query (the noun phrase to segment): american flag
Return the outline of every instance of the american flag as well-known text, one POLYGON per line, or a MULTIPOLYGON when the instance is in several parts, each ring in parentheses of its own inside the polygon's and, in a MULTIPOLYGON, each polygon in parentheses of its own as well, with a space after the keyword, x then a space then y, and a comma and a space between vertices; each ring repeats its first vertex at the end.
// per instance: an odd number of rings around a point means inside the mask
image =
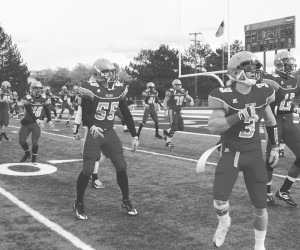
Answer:
POLYGON ((223 20, 219 27, 215 35, 217 36, 215 37, 219 37, 223 35, 224 33, 224 22, 223 20))

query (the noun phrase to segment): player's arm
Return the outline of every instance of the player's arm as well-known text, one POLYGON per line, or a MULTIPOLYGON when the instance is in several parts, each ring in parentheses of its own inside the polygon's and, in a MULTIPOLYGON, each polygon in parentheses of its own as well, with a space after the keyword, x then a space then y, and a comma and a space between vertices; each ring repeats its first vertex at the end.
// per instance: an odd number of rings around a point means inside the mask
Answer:
POLYGON ((128 108, 128 106, 125 99, 121 99, 119 102, 119 107, 124 119, 125 124, 127 125, 128 129, 129 130, 132 137, 136 137, 137 136, 136 129, 135 127, 133 118, 131 113, 128 108))
POLYGON ((192 97, 187 93, 185 97, 186 99, 190 101, 190 105, 189 103, 190 106, 194 106, 194 101, 192 97))
POLYGON ((81 101, 82 115, 82 121, 84 121, 84 123, 89 129, 94 125, 93 122, 91 111, 93 106, 92 105, 92 101, 91 99, 86 97, 82 97, 81 101))
POLYGON ((163 101, 163 105, 164 111, 167 111, 168 109, 168 105, 167 104, 170 99, 170 96, 166 95, 163 101))

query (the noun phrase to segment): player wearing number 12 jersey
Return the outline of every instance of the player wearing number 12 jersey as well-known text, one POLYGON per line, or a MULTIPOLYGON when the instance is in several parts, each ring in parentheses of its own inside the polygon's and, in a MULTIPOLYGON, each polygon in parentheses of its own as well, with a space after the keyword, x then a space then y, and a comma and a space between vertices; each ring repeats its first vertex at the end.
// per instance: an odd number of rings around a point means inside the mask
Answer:
POLYGON ((77 198, 74 205, 75 214, 78 219, 86 220, 87 217, 84 211, 84 207, 83 202, 84 194, 90 178, 93 172, 96 160, 100 158, 101 152, 110 159, 115 168, 117 177, 117 182, 121 190, 122 196, 122 201, 121 206, 126 209, 128 215, 137 215, 137 211, 133 206, 129 198, 129 193, 127 171, 127 164, 124 157, 122 144, 114 129, 114 125, 115 113, 118 107, 119 107, 124 117, 125 122, 133 138, 132 142, 133 150, 136 150, 138 143, 138 139, 133 119, 125 100, 127 92, 127 87, 117 81, 117 76, 115 67, 111 62, 105 59, 98 59, 93 65, 93 74, 91 79, 87 82, 83 83, 79 89, 82 100, 81 104, 82 108, 82 119, 88 128, 88 131, 84 145, 83 154, 83 167, 77 179, 77 198))
POLYGON ((210 94, 208 100, 209 106, 213 111, 208 121, 208 125, 211 132, 221 135, 222 153, 216 169, 213 192, 214 198, 213 206, 219 220, 218 226, 213 238, 213 243, 216 247, 220 247, 224 242, 226 235, 231 223, 231 219, 229 215, 229 199, 238 176, 239 172, 243 172, 246 186, 254 211, 254 218, 253 222, 255 238, 255 250, 265 250, 264 244, 268 220, 268 216, 266 208, 267 202, 267 173, 262 152, 261 141, 259 134, 259 124, 262 117, 265 119, 267 130, 273 149, 268 160, 273 166, 278 160, 278 146, 276 125, 276 121, 269 105, 275 98, 274 90, 265 83, 256 84, 260 76, 260 69, 262 65, 256 56, 252 53, 245 51, 236 54, 231 58, 228 64, 228 73, 231 78, 230 86, 214 89, 210 94))
MULTIPOLYGON (((271 108, 275 116, 278 126, 278 131, 279 141, 283 140, 293 153, 296 159, 288 171, 286 179, 280 189, 276 192, 275 197, 284 201, 291 206, 297 206, 297 203, 290 197, 290 189, 300 173, 300 128, 293 123, 293 113, 300 114, 300 108, 293 105, 293 100, 295 97, 298 86, 295 77, 291 75, 296 70, 296 60, 290 52, 286 51, 283 51, 275 55, 274 62, 276 69, 274 74, 266 74, 264 77, 264 81, 268 83, 275 91, 275 101, 271 104, 271 108)), ((268 205, 277 206, 277 202, 273 198, 271 188, 273 169, 267 162, 268 182, 267 186, 268 190, 268 205)), ((271 151, 268 142, 267 151, 267 157, 271 151)))

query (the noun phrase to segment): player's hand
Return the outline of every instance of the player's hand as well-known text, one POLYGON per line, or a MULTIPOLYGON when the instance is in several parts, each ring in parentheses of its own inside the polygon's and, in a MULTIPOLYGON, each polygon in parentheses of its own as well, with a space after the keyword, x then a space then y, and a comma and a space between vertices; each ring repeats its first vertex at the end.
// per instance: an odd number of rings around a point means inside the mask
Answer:
POLYGON ((49 121, 48 124, 51 129, 54 129, 55 127, 52 121, 49 121))
POLYGON ((247 107, 241 110, 239 110, 238 115, 240 119, 241 120, 245 120, 251 118, 255 118, 256 114, 255 109, 253 106, 247 106, 247 107))
POLYGON ((270 154, 268 162, 270 163, 271 168, 274 168, 277 163, 278 163, 279 157, 279 147, 274 147, 273 149, 272 147, 270 154))
POLYGON ((132 150, 131 148, 132 152, 135 152, 137 149, 139 144, 138 140, 138 136, 136 136, 132 138, 132 144, 131 142, 132 150))
POLYGON ((90 128, 90 131, 94 138, 97 138, 99 136, 103 138, 104 138, 103 131, 104 133, 103 129, 94 125, 90 128))
POLYGON ((38 119, 37 118, 36 122, 40 128, 44 128, 44 122, 42 120, 38 119))
POLYGON ((164 116, 167 117, 168 117, 168 110, 164 110, 164 116))
POLYGON ((190 106, 194 106, 194 101, 192 99, 190 102, 190 106))

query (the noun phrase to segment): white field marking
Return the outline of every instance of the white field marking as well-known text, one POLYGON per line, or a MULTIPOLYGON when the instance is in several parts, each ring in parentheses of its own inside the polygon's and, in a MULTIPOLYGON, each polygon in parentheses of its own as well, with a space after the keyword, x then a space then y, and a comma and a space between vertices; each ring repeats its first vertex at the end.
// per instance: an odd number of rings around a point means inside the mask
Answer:
POLYGON ((65 163, 72 162, 82 161, 84 159, 70 159, 68 160, 52 160, 46 161, 53 164, 65 163))
POLYGON ((57 129, 52 129, 53 131, 57 131, 57 132, 61 130, 57 129))
MULTIPOLYGON (((179 157, 170 155, 147 151, 141 150, 138 149, 137 152, 141 152, 149 154, 158 155, 177 159, 190 161, 194 162, 198 162, 198 160, 191 159, 187 158, 179 157)), ((219 137, 219 135, 204 134, 196 133, 181 131, 176 131, 176 133, 190 134, 195 135, 202 136, 219 137)), ((66 136, 52 133, 44 132, 43 131, 41 132, 47 134, 51 135, 60 136, 61 137, 74 139, 74 138, 70 136, 66 136)), ((287 176, 280 175, 273 173, 273 175, 279 177, 284 178, 287 176)), ((208 162, 206 163, 212 165, 217 165, 216 163, 208 162)), ((131 148, 123 147, 124 149, 132 151, 131 150, 131 148)), ((152 128, 146 128, 146 127, 142 129, 155 130, 152 128)), ((20 127, 13 126, 9 126, 9 127, 20 128, 20 127)), ((117 126, 123 126, 121 125, 114 125, 117 126)), ((265 140, 262 140, 262 142, 265 142, 265 140)), ((295 180, 300 180, 299 178, 295 180)), ((53 162, 47 161, 51 163, 53 162)), ((66 162, 68 161, 67 159, 66 162)), ((75 160, 70 160, 73 161, 75 160)))
POLYGON ((16 131, 10 131, 13 133, 19 133, 16 131))
POLYGON ((33 165, 32 163, 24 163, 20 162, 18 163, 12 163, 0 164, 0 174, 15 176, 35 176, 46 175, 54 173, 57 171, 57 168, 51 165, 45 164, 37 163, 37 165, 33 165), (11 166, 30 166, 38 169, 38 171, 29 172, 15 171, 9 168, 9 167, 13 167, 11 166))
POLYGON ((74 235, 67 231, 57 224, 51 221, 44 216, 38 212, 34 210, 23 202, 4 189, 0 187, 0 193, 12 202, 29 214, 38 221, 58 234, 70 242, 76 247, 83 250, 96 250, 89 245, 83 242, 78 238, 74 235))

